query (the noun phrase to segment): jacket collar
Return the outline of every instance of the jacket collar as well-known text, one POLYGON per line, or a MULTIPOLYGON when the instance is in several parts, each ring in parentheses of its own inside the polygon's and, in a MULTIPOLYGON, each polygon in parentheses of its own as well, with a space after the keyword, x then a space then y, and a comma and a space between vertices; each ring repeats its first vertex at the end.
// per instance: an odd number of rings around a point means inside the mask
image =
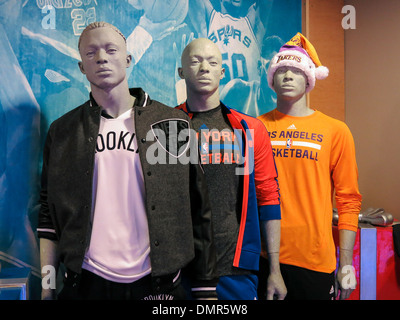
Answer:
MULTIPOLYGON (((135 101, 134 106, 143 107, 147 106, 151 104, 151 100, 148 94, 141 88, 130 88, 129 90, 131 95, 135 97, 135 101)), ((93 97, 92 93, 90 93, 90 102, 89 102, 91 107, 95 107, 99 106, 93 97)))

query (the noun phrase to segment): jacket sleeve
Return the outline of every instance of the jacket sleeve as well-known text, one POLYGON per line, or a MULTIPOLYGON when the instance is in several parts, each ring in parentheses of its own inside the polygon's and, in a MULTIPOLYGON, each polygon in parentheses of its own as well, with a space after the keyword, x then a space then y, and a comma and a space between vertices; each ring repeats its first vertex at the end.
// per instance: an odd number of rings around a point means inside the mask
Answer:
POLYGON ((204 172, 200 164, 190 164, 190 171, 191 181, 190 192, 192 216, 195 250, 195 257, 189 267, 193 276, 191 280, 192 286, 192 296, 195 298, 212 298, 216 297, 216 286, 218 281, 217 272, 217 266, 216 251, 213 239, 213 234, 211 213, 211 209, 204 172))
POLYGON ((278 180, 277 181, 278 175, 272 151, 271 143, 268 132, 262 122, 257 119, 254 126, 254 172, 257 200, 261 221, 270 220, 281 219, 280 198, 278 180))
POLYGON ((46 238, 50 240, 57 240, 55 228, 52 220, 50 214, 49 206, 48 201, 47 184, 49 159, 51 144, 51 136, 50 129, 47 135, 44 147, 43 154, 43 161, 41 181, 41 188, 39 201, 40 207, 39 213, 38 220, 37 234, 39 238, 46 238))

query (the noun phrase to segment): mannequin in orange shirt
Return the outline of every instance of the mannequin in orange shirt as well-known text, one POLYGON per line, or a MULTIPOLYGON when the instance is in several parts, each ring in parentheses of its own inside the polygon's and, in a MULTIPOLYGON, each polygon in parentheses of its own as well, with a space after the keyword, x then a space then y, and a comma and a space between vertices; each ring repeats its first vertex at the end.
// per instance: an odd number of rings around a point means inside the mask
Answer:
POLYGON ((306 94, 314 88, 316 79, 325 79, 329 72, 320 62, 313 46, 304 36, 299 33, 282 47, 279 53, 271 60, 268 72, 268 80, 270 87, 277 93, 277 108, 259 117, 266 126, 269 132, 277 166, 282 204, 281 269, 288 291, 287 299, 334 299, 339 288, 341 299, 347 299, 355 287, 355 275, 352 266, 353 251, 358 223, 358 216, 361 206, 361 196, 358 190, 358 176, 353 139, 350 131, 345 124, 307 106, 306 94), (340 242, 339 265, 335 279, 336 259, 331 226, 333 189, 339 214, 339 234, 340 242))

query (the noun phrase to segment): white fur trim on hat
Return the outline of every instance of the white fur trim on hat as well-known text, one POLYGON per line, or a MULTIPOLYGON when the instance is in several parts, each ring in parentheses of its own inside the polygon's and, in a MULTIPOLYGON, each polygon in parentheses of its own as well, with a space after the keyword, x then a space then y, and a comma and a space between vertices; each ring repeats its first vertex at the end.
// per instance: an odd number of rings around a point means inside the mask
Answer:
POLYGON ((279 67, 288 66, 297 68, 303 71, 306 76, 308 81, 308 85, 306 89, 306 93, 310 92, 315 86, 316 79, 324 79, 328 76, 329 72, 328 68, 324 66, 320 66, 316 69, 314 62, 310 58, 305 52, 303 53, 298 50, 285 49, 279 52, 273 57, 270 63, 267 74, 268 83, 270 87, 274 90, 274 86, 273 81, 275 72, 279 67))
POLYGON ((322 80, 328 77, 329 73, 329 69, 327 67, 323 66, 320 66, 315 69, 315 73, 316 79, 321 80, 322 80))

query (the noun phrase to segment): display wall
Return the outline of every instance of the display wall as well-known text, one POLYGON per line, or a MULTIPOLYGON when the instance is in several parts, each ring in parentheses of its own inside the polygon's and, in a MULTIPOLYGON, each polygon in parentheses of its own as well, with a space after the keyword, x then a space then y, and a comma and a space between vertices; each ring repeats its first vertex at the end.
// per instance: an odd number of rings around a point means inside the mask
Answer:
POLYGON ((354 137, 359 174, 359 188, 363 197, 362 210, 370 208, 382 208, 396 219, 400 221, 400 202, 397 194, 400 189, 400 153, 397 142, 400 137, 397 121, 400 117, 400 92, 398 88, 399 78, 397 70, 399 65, 396 52, 400 45, 396 38, 400 25, 398 14, 400 10, 400 2, 396 0, 303 0, 303 31, 317 49, 320 59, 330 70, 329 78, 318 82, 315 88, 309 95, 309 105, 347 123, 354 137), (343 29, 342 22, 346 15, 342 10, 345 5, 353 6, 355 29, 343 29))
POLYGON ((356 149, 360 176, 359 180, 360 190, 363 195, 363 208, 382 208, 393 215, 396 219, 400 221, 400 202, 399 198, 400 182, 400 151, 399 147, 400 132, 398 122, 400 118, 400 92, 399 88, 400 78, 398 53, 400 49, 400 44, 397 40, 400 27, 399 13, 400 9, 400 2, 396 0, 384 0, 378 1, 370 0, 356 1, 345 0, 345 4, 354 6, 356 13, 356 29, 345 31, 346 75, 346 121, 352 130, 356 143, 356 149))
POLYGON ((340 120, 345 121, 345 58, 344 39, 345 31, 342 26, 342 20, 344 16, 341 11, 344 5, 344 0, 303 0, 303 32, 315 47, 322 64, 329 68, 329 76, 325 80, 319 81, 309 95, 308 103, 310 107, 320 110, 330 116, 340 120))

